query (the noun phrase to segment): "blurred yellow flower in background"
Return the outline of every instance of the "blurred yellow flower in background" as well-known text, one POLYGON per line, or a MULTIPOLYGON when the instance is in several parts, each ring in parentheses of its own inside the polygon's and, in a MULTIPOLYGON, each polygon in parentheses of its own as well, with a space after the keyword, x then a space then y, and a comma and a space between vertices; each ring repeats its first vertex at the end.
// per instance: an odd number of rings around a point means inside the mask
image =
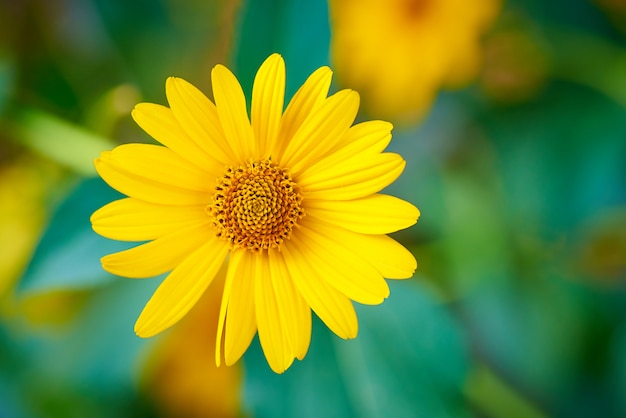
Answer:
POLYGON ((458 88, 468 83, 478 74, 481 58, 480 37, 497 13, 500 2, 496 0, 479 0, 468 2, 461 0, 392 0, 388 1, 368 0, 331 0, 329 4, 331 23, 331 58, 339 80, 343 85, 358 90, 363 98, 363 105, 370 114, 397 121, 412 122, 424 115, 434 100, 440 88, 458 88))
POLYGON ((109 272, 128 277, 149 277, 171 271, 144 308, 134 328, 138 336, 151 337, 175 324, 193 307, 213 281, 227 256, 228 266, 217 326, 216 361, 219 366, 223 356, 227 366, 236 362, 247 349, 256 332, 271 369, 280 374, 297 358, 302 360, 308 349, 311 333, 311 308, 338 337, 355 338, 359 327, 352 301, 378 305, 390 294, 385 278, 400 279, 412 277, 417 264, 412 254, 386 234, 414 225, 419 215, 418 209, 405 201, 378 192, 395 180, 403 170, 406 162, 397 154, 383 152, 391 139, 392 124, 375 120, 352 126, 359 107, 359 94, 347 89, 327 97, 332 71, 322 66, 309 77, 283 112, 286 67, 281 55, 273 54, 260 67, 253 85, 250 120, 247 115, 245 94, 235 76, 225 66, 217 65, 211 73, 215 104, 189 83, 176 77, 167 79, 166 92, 170 108, 150 103, 139 104, 132 113, 136 123, 163 145, 126 144, 104 153, 96 161, 96 170, 109 185, 130 197, 107 204, 92 215, 93 230, 110 239, 151 242, 102 258, 102 266, 109 272))

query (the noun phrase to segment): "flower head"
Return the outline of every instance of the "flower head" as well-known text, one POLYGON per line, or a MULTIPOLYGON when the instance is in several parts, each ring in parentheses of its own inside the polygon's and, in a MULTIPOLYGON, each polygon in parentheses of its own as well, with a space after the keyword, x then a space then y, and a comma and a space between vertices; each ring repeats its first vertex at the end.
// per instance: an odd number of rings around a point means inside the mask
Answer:
POLYGON ((162 145, 126 144, 102 153, 95 163, 98 173, 108 184, 128 196, 96 210, 91 219, 95 232, 112 239, 149 242, 102 258, 103 268, 111 273, 132 278, 148 277, 170 272, 149 301, 134 326, 138 336, 150 337, 172 326, 191 309, 215 277, 225 260, 228 264, 217 328, 216 363, 234 364, 247 349, 256 331, 271 369, 280 373, 306 354, 310 342, 312 309, 331 330, 343 338, 355 338, 358 327, 352 300, 364 304, 379 304, 390 294, 385 278, 411 278, 417 264, 409 251, 385 234, 414 225, 420 213, 414 206, 398 198, 377 193, 400 176, 406 162, 397 154, 382 152, 391 139, 391 123, 373 120, 352 126, 359 107, 359 95, 347 89, 327 97, 332 72, 325 66, 312 73, 284 110, 285 67, 282 57, 274 53, 261 65, 254 82, 249 120, 244 94, 234 75, 225 66, 217 65, 211 73, 215 104, 189 83, 176 77, 167 79, 166 93, 170 108, 142 102, 131 113, 136 122, 162 145))
POLYGON ((423 115, 433 101, 438 90, 443 87, 458 87, 464 85, 477 75, 480 59, 479 39, 485 28, 496 15, 500 1, 496 0, 392 0, 388 1, 368 0, 359 1, 345 0, 331 0, 329 4, 332 24, 331 54, 338 76, 344 84, 358 89, 364 98, 364 103, 370 112, 399 120, 410 121, 423 115))

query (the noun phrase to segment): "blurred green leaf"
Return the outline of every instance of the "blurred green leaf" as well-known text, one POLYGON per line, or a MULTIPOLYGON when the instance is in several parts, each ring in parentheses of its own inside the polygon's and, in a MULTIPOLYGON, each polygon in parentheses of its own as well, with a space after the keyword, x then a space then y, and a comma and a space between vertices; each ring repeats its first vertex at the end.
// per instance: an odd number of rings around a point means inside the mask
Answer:
POLYGON ((245 91, 251 92, 254 76, 261 63, 273 52, 281 53, 286 62, 287 74, 286 97, 291 97, 304 80, 317 68, 329 63, 330 30, 327 1, 287 0, 247 0, 242 6, 242 13, 238 39, 235 48, 235 71, 245 91))
POLYGON ((614 340, 611 349, 611 354, 614 360, 615 367, 612 371, 611 382, 614 385, 612 389, 612 394, 617 401, 616 408, 622 416, 626 416, 626 399, 623 395, 626 391, 626 323, 622 323, 621 327, 617 331, 613 336, 614 340))
POLYGON ((83 175, 95 175, 93 160, 104 150, 112 148, 116 145, 111 141, 84 130, 52 115, 38 110, 30 109, 16 111, 13 125, 14 135, 20 142, 39 153, 83 175))
POLYGON ((499 187, 475 176, 468 176, 467 173, 449 172, 444 178, 447 187, 443 191, 447 218, 442 229, 445 235, 454 238, 445 241, 444 248, 449 258, 448 267, 450 278, 454 284, 457 294, 463 295, 482 282, 494 282, 510 278, 510 267, 507 262, 507 223, 502 219, 501 202, 499 187))
POLYGON ((0 114, 2 114, 9 99, 12 94, 15 87, 15 78, 16 74, 14 61, 12 56, 0 50, 0 114))
POLYGON ((344 341, 335 336, 318 320, 314 321, 313 334, 309 352, 302 362, 297 362, 282 376, 274 375, 267 365, 258 343, 254 343, 245 358, 246 368, 244 387, 244 403, 251 414, 257 417, 317 417, 322 416, 345 417, 463 417, 467 416, 460 393, 467 375, 469 361, 464 336, 457 323, 450 315, 445 306, 437 303, 431 296, 414 283, 391 281, 391 297, 381 306, 357 306, 360 328, 357 339, 350 341, 344 341))
POLYGON ((596 89, 626 107, 626 49, 614 43, 603 37, 589 33, 581 32, 578 28, 571 30, 550 28, 548 32, 548 40, 552 43, 555 65, 555 71, 557 76, 589 86, 596 89))
POLYGON ((132 387, 139 371, 139 354, 156 339, 143 339, 136 336, 133 330, 133 326, 143 307, 162 280, 136 280, 120 279, 94 292, 72 327, 67 332, 55 337, 35 341, 33 349, 41 351, 35 357, 33 366, 41 372, 45 371, 48 378, 53 381, 57 378, 64 378, 69 385, 88 385, 91 390, 101 390, 114 392, 122 392, 132 387))
MULTIPOLYGON (((555 406, 568 417, 607 416, 612 416, 611 407, 603 396, 599 397, 595 390, 589 390, 589 376, 585 376, 585 371, 581 370, 586 341, 590 343, 595 358, 603 343, 602 321, 591 321, 594 312, 602 301, 592 301, 576 283, 558 278, 544 272, 545 277, 526 277, 527 283, 521 283, 484 286, 465 299, 459 307, 473 331, 475 343, 484 357, 488 358, 494 369, 499 370, 502 376, 513 377, 516 389, 530 397, 541 395, 541 404, 555 406)), ((497 407, 497 402, 480 402, 488 403, 490 407, 497 407)), ((483 394, 482 400, 486 401, 489 397, 483 394)), ((483 391, 493 385, 487 384, 483 391)), ((505 401, 501 394, 500 401, 505 401)))
POLYGON ((506 416, 508 418, 545 418, 546 415, 524 400, 516 391, 509 387, 491 371, 484 367, 479 367, 472 372, 467 384, 467 392, 468 396, 473 402, 477 404, 481 411, 492 417, 506 416))
MULTIPOLYGON (((133 331, 133 324, 143 306, 158 285, 159 280, 119 280, 90 294, 84 308, 66 327, 50 332, 28 333, 26 326, 11 335, 10 347, 15 353, 10 359, 14 365, 16 360, 21 361, 10 376, 13 391, 3 392, 2 371, 0 367, 0 417, 88 417, 98 418, 115 417, 154 416, 139 401, 137 385, 145 355, 156 340, 138 338, 133 331), (3 397, 6 393, 15 404, 5 403, 3 397), (25 408, 23 415, 17 414, 16 408, 21 405, 25 408)), ((0 325, 0 344, 3 329, 0 325)))
POLYGON ((23 357, 24 353, 14 348, 13 336, 8 333, 0 323, 0 417, 25 418, 31 415, 26 412, 28 406, 20 402, 21 395, 20 387, 17 383, 17 377, 24 366, 25 361, 23 357))
POLYGON ((123 197, 98 178, 83 180, 58 208, 53 215, 49 225, 37 247, 25 273, 18 284, 18 292, 39 292, 60 289, 81 289, 112 281, 116 277, 102 270, 99 259, 106 254, 128 248, 129 244, 102 238, 91 229, 89 218, 94 211, 108 202, 123 197))

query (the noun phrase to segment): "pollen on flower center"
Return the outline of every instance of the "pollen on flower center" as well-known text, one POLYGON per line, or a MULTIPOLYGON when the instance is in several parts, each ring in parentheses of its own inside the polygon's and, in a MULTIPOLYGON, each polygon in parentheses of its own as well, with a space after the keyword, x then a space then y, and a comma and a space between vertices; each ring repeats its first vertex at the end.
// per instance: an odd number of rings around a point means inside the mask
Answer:
POLYGON ((212 203, 207 207, 207 211, 213 218, 213 223, 217 230, 217 236, 229 241, 234 248, 243 248, 255 251, 279 247, 282 242, 289 237, 298 220, 305 215, 301 205, 302 198, 298 186, 291 178, 288 172, 269 160, 251 161, 244 165, 236 167, 228 167, 224 175, 218 181, 212 203))

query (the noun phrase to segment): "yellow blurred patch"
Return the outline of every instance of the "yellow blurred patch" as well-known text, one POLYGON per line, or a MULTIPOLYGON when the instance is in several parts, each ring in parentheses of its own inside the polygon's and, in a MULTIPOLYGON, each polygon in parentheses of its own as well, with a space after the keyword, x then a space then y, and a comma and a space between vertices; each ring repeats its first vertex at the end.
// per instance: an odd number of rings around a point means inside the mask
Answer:
POLYGON ((8 293, 24 269, 38 240, 45 218, 44 202, 54 181, 59 177, 60 171, 58 167, 29 156, 24 156, 10 162, 4 166, 0 166, 0 251, 2 255, 0 259, 0 301, 4 301, 8 293))
POLYGON ((575 266, 590 277, 600 283, 609 284, 623 284, 626 277, 626 208, 620 207, 601 212, 590 218, 581 229, 578 243, 578 250, 575 256, 575 266))
POLYGON ((389 1, 367 0, 362 1, 340 0, 330 0, 329 5, 331 24, 331 56, 338 80, 346 87, 356 89, 362 95, 363 105, 372 116, 399 122, 414 122, 427 112, 440 88, 459 88, 473 80, 478 73, 481 61, 480 37, 496 16, 500 6, 500 0, 478 0, 470 2, 462 0, 393 0, 389 1))
POLYGON ((31 295, 25 297, 20 299, 16 307, 18 311, 28 322, 32 327, 44 327, 48 329, 55 326, 61 326, 71 321, 80 312, 88 298, 90 292, 86 291, 60 290, 31 295))

